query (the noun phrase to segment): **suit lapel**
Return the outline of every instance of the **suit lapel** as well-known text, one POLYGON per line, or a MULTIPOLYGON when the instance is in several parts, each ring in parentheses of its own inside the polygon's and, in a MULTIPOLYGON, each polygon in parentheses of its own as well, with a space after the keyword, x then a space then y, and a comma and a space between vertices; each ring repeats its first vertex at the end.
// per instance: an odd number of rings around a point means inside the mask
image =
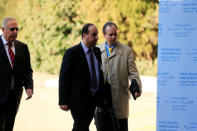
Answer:
POLYGON ((119 43, 117 43, 117 44, 114 48, 112 53, 109 58, 109 59, 113 57, 118 54, 121 55, 122 53, 122 49, 119 43))
POLYGON ((19 50, 19 46, 17 42, 15 41, 14 40, 15 53, 15 64, 14 69, 15 69, 18 61, 18 57, 20 52, 19 50))
POLYGON ((114 49, 114 50, 109 57, 109 59, 115 56, 116 55, 115 48, 114 49))
POLYGON ((102 56, 104 55, 106 60, 108 59, 110 59, 114 57, 115 55, 119 54, 120 55, 122 54, 122 49, 118 41, 116 46, 114 47, 113 51, 109 57, 107 57, 107 52, 106 52, 105 43, 101 44, 100 49, 101 49, 101 52, 103 55, 102 56), (103 53, 104 53, 104 54, 103 53))
POLYGON ((3 42, 0 35, 0 63, 4 65, 6 67, 11 68, 11 66, 9 62, 9 61, 5 48, 3 44, 3 42))
MULTIPOLYGON (((122 53, 122 48, 121 48, 119 43, 117 43, 117 44, 114 48, 112 53, 111 54, 108 58, 111 59, 113 57, 118 54, 121 55, 122 53)), ((106 55, 107 55, 107 54, 106 53, 106 55)))
POLYGON ((82 64, 80 65, 84 67, 86 72, 88 72, 90 78, 90 73, 88 64, 85 53, 81 44, 82 43, 78 44, 78 51, 81 58, 81 62, 82 64))
POLYGON ((99 48, 94 47, 93 50, 96 57, 98 61, 98 63, 101 63, 101 54, 99 48))
POLYGON ((101 70, 102 62, 101 57, 101 53, 99 48, 98 47, 94 47, 94 49, 93 47, 94 53, 98 61, 98 65, 100 71, 101 70))

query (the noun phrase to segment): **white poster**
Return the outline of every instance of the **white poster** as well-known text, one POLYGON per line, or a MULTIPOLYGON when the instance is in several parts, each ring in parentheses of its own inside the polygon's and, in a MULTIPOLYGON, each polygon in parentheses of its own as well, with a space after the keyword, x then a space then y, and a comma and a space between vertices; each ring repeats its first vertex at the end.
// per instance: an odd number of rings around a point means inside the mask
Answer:
POLYGON ((157 100, 157 131, 197 131, 197 0, 159 0, 159 24, 158 55, 158 63, 157 100))

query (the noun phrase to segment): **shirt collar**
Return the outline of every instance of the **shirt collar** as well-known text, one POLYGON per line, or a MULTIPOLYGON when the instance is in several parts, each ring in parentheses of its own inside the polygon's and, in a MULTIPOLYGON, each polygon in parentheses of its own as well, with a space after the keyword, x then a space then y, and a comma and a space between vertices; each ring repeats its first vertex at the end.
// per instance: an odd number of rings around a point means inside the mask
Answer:
MULTIPOLYGON (((5 39, 3 35, 1 35, 2 40, 4 45, 8 44, 7 40, 5 39)), ((13 41, 12 44, 13 46, 13 41)))
MULTIPOLYGON (((82 42, 84 41, 81 41, 81 44, 85 53, 88 53, 89 48, 82 42)), ((92 46, 91 49, 93 49, 92 46)))
POLYGON ((105 41, 105 44, 106 48, 110 48, 114 49, 114 48, 117 44, 118 43, 114 43, 114 44, 109 46, 107 43, 107 41, 105 41))
POLYGON ((3 36, 3 34, 1 37, 4 45, 6 45, 8 42, 7 41, 3 36))

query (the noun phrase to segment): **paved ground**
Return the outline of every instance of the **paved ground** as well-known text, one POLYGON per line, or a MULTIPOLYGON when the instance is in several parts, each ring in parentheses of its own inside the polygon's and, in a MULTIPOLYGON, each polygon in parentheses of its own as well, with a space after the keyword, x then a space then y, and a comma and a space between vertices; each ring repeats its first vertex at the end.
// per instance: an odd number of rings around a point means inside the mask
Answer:
MULTIPOLYGON (((26 95, 24 92, 19 111, 17 115, 15 124, 14 131, 71 131, 73 122, 70 112, 65 112, 59 109, 58 104, 58 89, 54 87, 44 87, 44 81, 48 79, 56 78, 57 76, 48 75, 37 73, 36 72, 34 77, 35 83, 35 88, 33 98, 27 101, 25 99, 26 95)), ((131 99, 130 102, 130 108, 129 127, 129 131, 155 131, 156 129, 155 125, 156 121, 156 93, 143 93, 143 95, 136 101, 135 101, 131 99)), ((92 121, 90 128, 90 131, 96 131, 96 130, 94 125, 92 121)))

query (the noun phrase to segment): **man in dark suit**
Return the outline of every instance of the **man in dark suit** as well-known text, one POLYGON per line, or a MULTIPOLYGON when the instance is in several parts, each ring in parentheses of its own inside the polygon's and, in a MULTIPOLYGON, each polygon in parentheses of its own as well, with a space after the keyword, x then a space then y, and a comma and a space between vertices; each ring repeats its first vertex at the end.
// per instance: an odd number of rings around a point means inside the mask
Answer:
POLYGON ((18 26, 16 18, 8 17, 3 20, 2 25, 2 29, 3 35, 0 36, 0 131, 12 131, 13 129, 16 114, 17 114, 18 109, 22 94, 23 89, 22 87, 24 86, 26 90, 27 96, 26 100, 32 97, 33 89, 33 84, 32 73, 33 73, 30 62, 30 56, 27 45, 21 42, 16 40, 18 32, 18 26))
POLYGON ((77 45, 68 49, 65 54, 63 58, 60 74, 59 81, 59 104, 61 109, 65 111, 70 110, 74 120, 73 131, 89 131, 89 126, 94 116, 95 108, 98 104, 100 100, 101 92, 103 85, 103 77, 101 69, 101 53, 99 48, 95 47, 98 37, 98 29, 92 24, 90 23, 83 26, 82 31, 82 41, 77 45))

